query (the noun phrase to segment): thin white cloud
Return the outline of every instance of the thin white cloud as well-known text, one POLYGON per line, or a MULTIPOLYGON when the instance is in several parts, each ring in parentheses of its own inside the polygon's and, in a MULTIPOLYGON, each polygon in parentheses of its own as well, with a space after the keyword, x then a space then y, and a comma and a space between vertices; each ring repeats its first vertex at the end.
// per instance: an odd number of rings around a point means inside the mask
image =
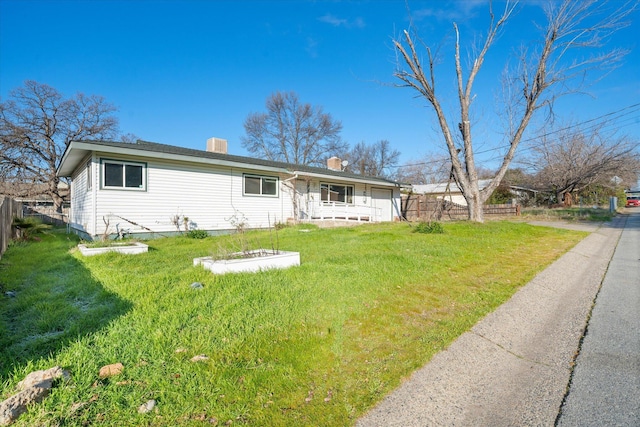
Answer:
POLYGON ((315 39, 311 37, 307 37, 306 43, 306 47, 305 49, 311 58, 316 58, 318 57, 318 53, 317 49, 318 43, 315 39))
POLYGON ((448 2, 435 2, 436 7, 418 9, 418 10, 411 11, 411 15, 414 20, 419 21, 425 19, 433 18, 439 21, 461 21, 472 17, 477 9, 488 4, 488 0, 455 0, 448 2))
POLYGON ((318 18, 320 22, 326 23, 335 27, 342 27, 350 29, 353 28, 364 28, 366 25, 364 19, 360 17, 355 18, 354 20, 350 20, 342 18, 337 17, 329 13, 328 13, 318 18))

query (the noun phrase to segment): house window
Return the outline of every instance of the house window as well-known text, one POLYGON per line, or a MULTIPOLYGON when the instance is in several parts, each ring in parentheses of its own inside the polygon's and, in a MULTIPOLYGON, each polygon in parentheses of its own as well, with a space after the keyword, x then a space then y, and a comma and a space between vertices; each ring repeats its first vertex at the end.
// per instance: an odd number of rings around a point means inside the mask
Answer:
POLYGON ((277 177, 262 176, 254 175, 244 175, 243 177, 244 195, 251 195, 266 196, 277 197, 278 179, 277 177))
POLYGON ((321 183, 320 187, 321 193, 321 200, 324 202, 336 202, 343 203, 352 204, 353 202, 354 187, 349 185, 335 184, 321 183))
POLYGON ((141 163, 107 160, 102 160, 103 180, 103 188, 114 189, 135 189, 144 190, 145 186, 145 173, 144 175, 145 164, 141 163))

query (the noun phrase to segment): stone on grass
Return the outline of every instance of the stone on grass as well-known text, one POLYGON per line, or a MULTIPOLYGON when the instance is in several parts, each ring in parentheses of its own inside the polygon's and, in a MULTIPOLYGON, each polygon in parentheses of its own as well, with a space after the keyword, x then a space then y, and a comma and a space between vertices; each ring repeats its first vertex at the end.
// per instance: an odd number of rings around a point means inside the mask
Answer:
POLYGON ((202 283, 198 282, 194 282, 189 286, 193 289, 203 289, 204 287, 204 285, 202 283))
POLYGON ((100 368, 99 375, 100 378, 102 379, 121 374, 124 368, 122 364, 123 363, 116 363, 114 364, 106 365, 100 368))
POLYGON ((41 402, 49 393, 53 385, 53 381, 58 378, 69 378, 69 373, 58 366, 46 370, 36 371, 29 374, 16 386, 19 392, 0 403, 0 426, 8 425, 15 421, 21 414, 25 412, 28 405, 41 402))
POLYGON ((209 357, 204 354, 200 354, 200 355, 195 356, 190 359, 191 362, 197 362, 209 360, 209 357))
POLYGON ((47 387, 51 388, 53 380, 64 377, 65 378, 69 378, 69 373, 58 366, 45 370, 41 370, 32 372, 25 377, 17 386, 19 390, 25 390, 33 386, 47 387))
POLYGON ((138 412, 142 414, 148 413, 154 409, 156 405, 156 401, 154 399, 150 399, 152 400, 149 400, 138 408, 138 412))

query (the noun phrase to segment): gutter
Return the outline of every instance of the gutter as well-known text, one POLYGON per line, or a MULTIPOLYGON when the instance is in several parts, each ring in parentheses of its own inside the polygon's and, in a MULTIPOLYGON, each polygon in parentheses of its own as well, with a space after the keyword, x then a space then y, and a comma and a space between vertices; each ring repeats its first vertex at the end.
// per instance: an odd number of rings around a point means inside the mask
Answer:
POLYGON ((303 176, 307 176, 311 177, 320 178, 327 180, 336 180, 352 182, 357 182, 366 184, 370 184, 376 186, 397 187, 401 184, 393 182, 378 180, 372 180, 364 178, 362 179, 351 177, 341 177, 333 175, 327 175, 318 173, 298 171, 292 171, 296 176, 299 174, 303 176))

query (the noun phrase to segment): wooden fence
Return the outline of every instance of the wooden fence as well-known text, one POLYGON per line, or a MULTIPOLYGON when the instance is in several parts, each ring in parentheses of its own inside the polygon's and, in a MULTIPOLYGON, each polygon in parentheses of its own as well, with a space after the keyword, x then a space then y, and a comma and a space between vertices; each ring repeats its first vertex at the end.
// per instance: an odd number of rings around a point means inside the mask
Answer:
POLYGON ((18 237, 17 232, 12 226, 13 219, 16 217, 22 217, 22 203, 16 201, 8 197, 0 196, 0 257, 4 254, 11 240, 18 237))
MULTIPOLYGON (((411 221, 430 221, 453 220, 468 219, 468 210, 466 206, 460 205, 440 198, 436 198, 421 194, 402 194, 402 214, 405 219, 411 221)), ((484 212, 485 216, 515 216, 520 215, 520 206, 512 204, 502 204, 498 205, 484 205, 484 212)))

